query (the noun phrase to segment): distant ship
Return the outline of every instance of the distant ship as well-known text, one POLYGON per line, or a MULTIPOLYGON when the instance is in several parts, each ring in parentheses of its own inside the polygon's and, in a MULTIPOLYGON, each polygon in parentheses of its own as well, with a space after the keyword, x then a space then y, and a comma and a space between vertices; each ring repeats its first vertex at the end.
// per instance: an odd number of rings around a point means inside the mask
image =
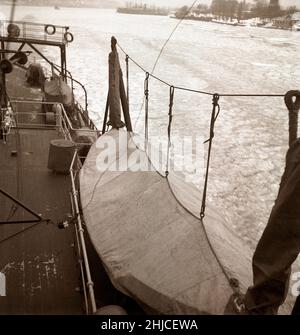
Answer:
POLYGON ((147 5, 145 4, 138 4, 140 5, 134 4, 136 5, 128 5, 125 7, 121 7, 117 8, 117 12, 119 13, 128 14, 149 15, 153 15, 166 16, 168 15, 168 10, 164 8, 151 6, 152 7, 147 7, 147 5))

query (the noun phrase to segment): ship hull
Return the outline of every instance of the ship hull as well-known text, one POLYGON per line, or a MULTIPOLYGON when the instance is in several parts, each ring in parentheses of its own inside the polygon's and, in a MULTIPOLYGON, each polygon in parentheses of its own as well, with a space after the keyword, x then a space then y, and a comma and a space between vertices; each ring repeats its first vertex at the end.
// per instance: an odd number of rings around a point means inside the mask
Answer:
POLYGON ((118 13, 127 14, 145 15, 151 15, 162 16, 166 16, 168 15, 167 12, 161 12, 149 9, 137 8, 118 8, 117 11, 118 13))

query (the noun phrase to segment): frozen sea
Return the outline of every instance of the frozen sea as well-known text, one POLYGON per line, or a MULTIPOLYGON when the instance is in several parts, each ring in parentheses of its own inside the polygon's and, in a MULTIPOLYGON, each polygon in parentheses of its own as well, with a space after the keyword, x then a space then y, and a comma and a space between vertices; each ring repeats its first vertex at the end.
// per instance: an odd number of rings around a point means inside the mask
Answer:
MULTIPOLYGON (((266 223, 278 190, 278 186, 284 167, 285 154, 288 147, 288 113, 282 98, 244 97, 222 97, 220 101, 221 110, 216 125, 208 197, 224 214, 234 229, 250 246, 254 247, 266 223)), ((300 89, 300 33, 288 31, 267 29, 252 27, 237 27, 194 21, 183 21, 165 49, 153 74, 173 85, 220 93, 283 94, 292 89, 300 89)), ((67 50, 69 71, 86 86, 88 92, 90 114, 97 125, 101 128, 108 87, 108 66, 107 62, 111 36, 115 36, 120 44, 132 58, 150 72, 162 46, 178 21, 167 17, 118 14, 113 10, 68 8, 32 7, 16 7, 15 19, 70 26, 75 38, 67 50)), ((211 97, 177 90, 175 94, 172 136, 201 136, 206 139, 209 135, 209 121, 212 104, 211 97)), ((166 134, 168 121, 169 88, 153 79, 150 81, 149 110, 149 132, 152 137, 166 134)), ((140 112, 143 99, 145 74, 130 62, 130 107, 135 131, 143 132, 144 114, 140 112)), ((9 17, 9 7, 0 6, 0 16, 9 17)), ((194 175, 190 178, 200 186, 200 175, 194 175)), ((120 51, 120 56, 124 70, 124 56, 120 51)), ((55 54, 48 53, 49 57, 55 59, 55 54)))

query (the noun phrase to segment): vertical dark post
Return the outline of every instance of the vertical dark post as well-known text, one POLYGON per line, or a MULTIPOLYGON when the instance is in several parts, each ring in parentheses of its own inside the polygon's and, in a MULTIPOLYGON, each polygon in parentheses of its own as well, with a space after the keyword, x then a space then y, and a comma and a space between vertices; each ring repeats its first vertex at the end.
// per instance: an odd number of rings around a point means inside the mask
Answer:
POLYGON ((128 106, 129 108, 129 57, 127 54, 125 59, 126 65, 126 93, 128 106))
POLYGON ((126 96, 124 83, 123 79, 123 75, 121 69, 120 70, 120 95, 122 107, 125 123, 127 130, 128 131, 132 132, 132 127, 130 115, 129 110, 128 100, 126 96))
POLYGON ((65 45, 61 45, 60 47, 61 59, 61 74, 63 78, 64 81, 67 81, 66 74, 66 50, 65 45))
MULTIPOLYGON (((7 103, 6 88, 6 76, 4 71, 1 71, 1 82, 0 93, 1 103, 1 107, 7 107, 7 103)), ((5 45, 4 40, 1 40, 1 61, 4 60, 5 60, 5 55, 4 51, 5 49, 5 45)), ((2 120, 1 121, 2 123, 2 120)))
POLYGON ((102 133, 103 135, 106 131, 107 121, 109 109, 109 91, 107 95, 106 105, 104 118, 103 123, 102 129, 102 133))
MULTIPOLYGON (((3 40, 1 40, 1 51, 4 51, 5 49, 5 44, 3 40)), ((5 54, 1 52, 1 60, 5 59, 5 54)))

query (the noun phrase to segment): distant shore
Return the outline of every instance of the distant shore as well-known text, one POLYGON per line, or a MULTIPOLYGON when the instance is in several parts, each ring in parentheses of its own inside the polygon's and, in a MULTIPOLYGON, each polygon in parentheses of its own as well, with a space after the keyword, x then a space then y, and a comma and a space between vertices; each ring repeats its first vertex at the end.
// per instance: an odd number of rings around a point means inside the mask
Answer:
MULTIPOLYGON (((219 20, 212 17, 208 17, 204 16, 202 17, 188 16, 183 20, 209 22, 217 24, 227 25, 231 26, 252 27, 262 28, 269 29, 280 30, 293 31, 293 29, 292 28, 280 27, 272 25, 269 23, 258 22, 254 22, 250 19, 251 20, 241 20, 240 22, 236 21, 238 20, 232 21, 219 20)), ((175 16, 170 16, 172 19, 181 19, 175 16)))
MULTIPOLYGON (((92 4, 82 4, 70 3, 64 2, 60 4, 52 4, 32 3, 28 3, 28 1, 21 1, 19 0, 16 5, 17 6, 39 7, 45 7, 56 8, 54 7, 63 8, 90 8, 111 9, 116 9, 117 7, 116 5, 92 4)), ((3 5, 8 6, 12 6, 13 2, 9 1, 1 0, 1 4, 0 7, 3 5)))

